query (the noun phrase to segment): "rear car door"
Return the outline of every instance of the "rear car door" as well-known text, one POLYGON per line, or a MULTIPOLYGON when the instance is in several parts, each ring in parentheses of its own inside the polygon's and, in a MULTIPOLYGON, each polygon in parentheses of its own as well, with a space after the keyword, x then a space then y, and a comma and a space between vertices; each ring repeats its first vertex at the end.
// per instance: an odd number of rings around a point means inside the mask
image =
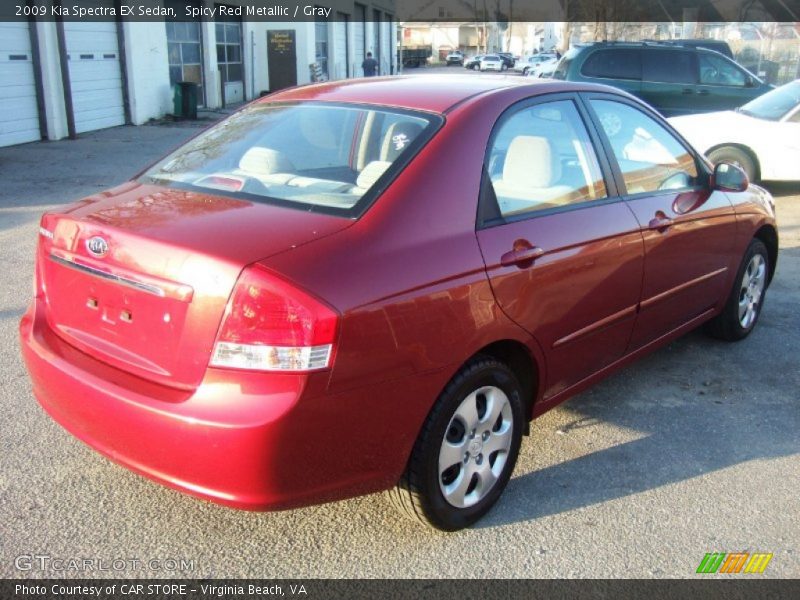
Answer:
POLYGON ((587 114, 572 94, 560 94, 523 102, 509 109, 496 123, 486 153, 477 236, 496 299, 504 312, 537 340, 547 359, 545 398, 551 397, 621 357, 629 342, 640 294, 643 265, 643 246, 638 224, 628 206, 617 196, 613 183, 607 183, 608 165, 595 149, 597 143, 596 132, 586 126, 587 114))
POLYGON ((708 184, 708 172, 692 151, 663 121, 642 106, 617 96, 587 93, 586 99, 602 131, 607 154, 613 162, 617 185, 637 219, 645 243, 645 263, 641 304, 629 350, 634 350, 686 323, 709 312, 724 298, 731 271, 736 265, 732 257, 736 230, 736 219, 729 199, 723 192, 711 190, 708 184))
POLYGON ((676 116, 697 112, 695 101, 697 78, 697 71, 694 52, 684 50, 652 47, 642 52, 642 80, 640 97, 656 108, 666 117, 676 116))

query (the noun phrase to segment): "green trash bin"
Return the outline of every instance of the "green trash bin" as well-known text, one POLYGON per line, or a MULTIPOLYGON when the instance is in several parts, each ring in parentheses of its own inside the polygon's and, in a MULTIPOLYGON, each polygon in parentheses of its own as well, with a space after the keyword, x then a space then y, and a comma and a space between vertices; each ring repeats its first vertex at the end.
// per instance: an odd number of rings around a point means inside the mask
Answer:
POLYGON ((174 110, 173 114, 178 118, 197 119, 198 95, 198 86, 195 82, 182 81, 174 84, 174 94, 173 98, 174 110))

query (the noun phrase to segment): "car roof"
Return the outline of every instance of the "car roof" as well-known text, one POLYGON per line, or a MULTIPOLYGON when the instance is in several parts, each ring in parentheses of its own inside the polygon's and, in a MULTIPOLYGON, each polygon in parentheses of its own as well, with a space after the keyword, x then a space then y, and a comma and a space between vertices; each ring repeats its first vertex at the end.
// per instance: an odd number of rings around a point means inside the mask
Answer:
POLYGON ((257 102, 313 101, 368 104, 405 109, 420 110, 442 114, 452 107, 474 97, 501 94, 503 90, 527 86, 531 87, 531 96, 548 93, 598 90, 619 92, 603 85, 555 80, 541 80, 535 81, 517 76, 478 77, 469 75, 449 75, 445 77, 434 75, 414 75, 410 76, 393 76, 351 79, 294 87, 268 95, 257 102))
MULTIPOLYGON (((579 50, 585 51, 593 49, 606 48, 637 49, 678 50, 687 50, 701 52, 713 52, 719 54, 724 54, 712 48, 701 46, 702 41, 698 39, 697 44, 684 43, 679 40, 667 40, 661 41, 655 40, 653 41, 619 41, 606 41, 576 44, 574 47, 579 50)), ((722 43, 718 45, 722 48, 722 43)))

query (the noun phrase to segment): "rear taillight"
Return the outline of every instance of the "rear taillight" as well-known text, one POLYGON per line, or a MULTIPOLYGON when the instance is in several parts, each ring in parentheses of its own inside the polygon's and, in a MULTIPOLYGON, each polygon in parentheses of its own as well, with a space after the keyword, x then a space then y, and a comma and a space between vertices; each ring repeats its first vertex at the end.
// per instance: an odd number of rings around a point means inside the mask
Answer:
POLYGON ((212 356, 210 365, 216 367, 272 371, 304 371, 327 368, 330 364, 338 321, 337 311, 256 264, 245 269, 240 276, 228 303, 212 356))

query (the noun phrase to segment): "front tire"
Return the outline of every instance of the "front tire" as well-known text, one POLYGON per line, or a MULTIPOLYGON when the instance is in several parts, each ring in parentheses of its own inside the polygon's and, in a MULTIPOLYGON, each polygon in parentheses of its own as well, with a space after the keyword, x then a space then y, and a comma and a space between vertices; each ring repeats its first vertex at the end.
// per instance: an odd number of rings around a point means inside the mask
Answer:
POLYGON ((524 414, 521 387, 515 375, 506 365, 490 357, 478 357, 465 364, 448 384, 431 411, 413 448, 406 470, 397 486, 388 493, 393 502, 404 514, 431 527, 447 531, 455 531, 472 525, 490 510, 497 501, 509 480, 517 459, 522 437, 524 414))
POLYGON ((754 238, 748 246, 736 276, 734 286, 721 313, 707 324, 706 330, 711 336, 727 341, 738 341, 748 336, 755 327, 763 307, 769 273, 769 255, 766 247, 761 240, 754 238))
POLYGON ((755 181, 758 174, 756 164, 753 158, 745 151, 733 146, 724 146, 714 150, 707 155, 709 160, 715 165, 723 162, 733 164, 744 170, 750 181, 755 181))

